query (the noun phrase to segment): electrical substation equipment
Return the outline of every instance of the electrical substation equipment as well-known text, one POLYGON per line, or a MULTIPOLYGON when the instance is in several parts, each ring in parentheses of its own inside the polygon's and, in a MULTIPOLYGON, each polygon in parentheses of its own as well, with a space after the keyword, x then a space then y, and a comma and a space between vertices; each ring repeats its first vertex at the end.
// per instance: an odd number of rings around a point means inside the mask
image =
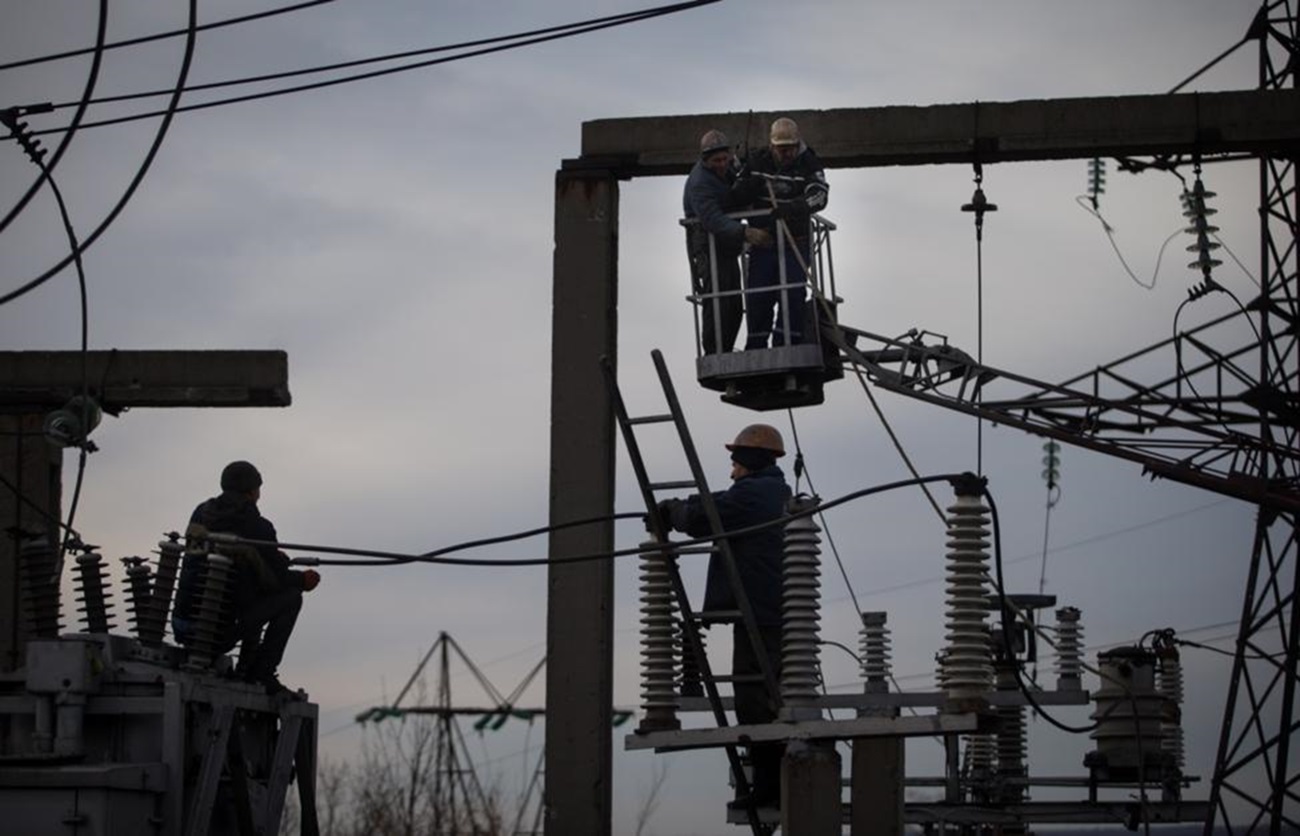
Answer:
POLYGON ((987 623, 989 587, 987 581, 987 529, 988 509, 982 502, 977 482, 959 488, 954 504, 948 508, 948 549, 946 573, 946 643, 942 653, 942 685, 951 704, 960 710, 977 708, 991 688, 993 678, 992 651, 987 623))
POLYGON ((1094 157, 1088 161, 1088 184, 1087 191, 1088 197, 1094 210, 1099 208, 1099 198, 1105 191, 1106 163, 1104 159, 1094 157))
POLYGON ((1042 460, 1044 467, 1041 476, 1047 484, 1049 492, 1054 490, 1058 487, 1060 475, 1060 460, 1059 456, 1060 446, 1057 442, 1050 440, 1043 444, 1042 448, 1045 454, 1042 460))
POLYGON ((818 719, 823 715, 816 704, 822 682, 819 657, 821 588, 820 579, 820 529, 811 516, 818 504, 815 499, 801 496, 792 500, 789 512, 797 515, 785 525, 783 572, 781 673, 780 677, 781 703, 780 720, 818 719))
POLYGON ((1188 268, 1199 272, 1202 279, 1188 290, 1189 299, 1195 299, 1220 288, 1211 273, 1223 263, 1212 255, 1221 246, 1216 239, 1219 227, 1212 225, 1208 219, 1218 211, 1208 206, 1207 200, 1216 196, 1215 192, 1207 191, 1204 186, 1198 162, 1195 171, 1195 179, 1191 189, 1182 192, 1183 214, 1191 224, 1183 231, 1194 238, 1194 242, 1185 248, 1187 252, 1195 254, 1196 259, 1188 264, 1188 268))
POLYGON ((58 447, 83 447, 93 452, 94 446, 88 439, 89 435, 99 424, 102 418, 102 409, 92 397, 75 396, 69 400, 65 406, 49 413, 44 421, 44 431, 46 439, 52 444, 58 447))
MULTIPOLYGON (((725 749, 739 794, 744 794, 748 745, 759 742, 799 741, 797 759, 820 753, 826 768, 836 740, 855 740, 854 773, 848 782, 854 805, 893 804, 900 821, 919 824, 932 821, 997 822, 1006 833, 1023 832, 1028 822, 1105 822, 1132 815, 1132 803, 1125 795, 1133 785, 1162 789, 1161 800, 1145 805, 1151 821, 1200 821, 1206 817, 1206 804, 1181 800, 1179 790, 1193 779, 1160 767, 1169 736, 1163 729, 1177 714, 1167 710, 1181 684, 1176 666, 1161 667, 1160 693, 1139 683, 1137 712, 1123 713, 1130 691, 1105 685, 1094 695, 1084 689, 1083 626, 1080 611, 1044 594, 1007 594, 990 583, 991 509, 982 477, 966 474, 950 477, 954 493, 941 536, 946 537, 943 643, 936 653, 939 666, 933 691, 892 691, 891 640, 884 611, 862 613, 858 637, 860 693, 826 693, 822 686, 822 646, 841 643, 822 638, 819 500, 801 496, 791 502, 784 526, 781 669, 770 695, 778 710, 775 721, 758 725, 730 726, 732 676, 714 674, 701 627, 724 622, 743 632, 756 626, 742 589, 735 611, 697 612, 680 577, 677 559, 683 553, 717 550, 720 561, 734 560, 714 508, 712 544, 674 544, 656 510, 646 517, 652 538, 642 545, 640 581, 641 621, 641 724, 624 740, 627 750, 725 749), (1040 779, 1031 772, 1029 712, 1094 705, 1100 752, 1087 755, 1088 774, 1040 779), (911 736, 936 736, 947 749, 943 776, 904 776, 901 745, 870 747, 911 736), (1042 687, 1028 672, 1039 664, 1040 640, 1052 645, 1055 655, 1055 687, 1042 687), (1089 793, 1078 801, 1037 801, 1031 796, 1037 783, 1089 793), (904 802, 905 787, 944 787, 942 800, 904 802), (1156 754, 1144 761, 1151 769, 1132 775, 1134 745, 1156 754), (715 726, 687 723, 684 713, 709 712, 715 726), (859 774, 858 745, 873 765, 859 774), (1042 611, 1054 611, 1053 625, 1038 624, 1042 611), (1134 744, 1133 716, 1145 737, 1134 744), (849 709, 851 719, 835 718, 836 709, 849 709), (878 762, 881 757, 898 761, 887 769, 878 762)), ((608 364, 605 369, 620 430, 648 508, 657 510, 657 491, 691 489, 703 498, 711 495, 660 353, 652 352, 670 414, 630 418, 608 364), (676 426, 693 480, 656 482, 650 478, 635 432, 641 424, 671 421, 676 426)), ((799 829, 788 808, 747 810, 731 807, 727 819, 763 835, 776 825, 799 829)), ((840 805, 841 782, 805 778, 792 805, 840 805)))
POLYGON ((1174 758, 1163 744, 1164 725, 1170 721, 1171 714, 1165 710, 1167 699, 1156 687, 1157 654, 1143 647, 1120 647, 1098 654, 1100 688, 1093 693, 1095 729, 1090 735, 1098 747, 1085 756, 1084 762, 1095 779, 1159 784, 1175 776, 1174 758))
POLYGON ((27 537, 20 543, 18 572, 25 650, 17 670, 0 674, 0 799, 5 831, 31 836, 64 836, 70 832, 122 836, 220 836, 278 832, 291 782, 297 781, 302 834, 318 834, 314 794, 317 706, 302 699, 268 695, 262 686, 236 679, 222 640, 232 562, 218 544, 191 543, 190 556, 204 562, 193 642, 185 648, 164 640, 179 565, 186 548, 175 533, 160 543, 155 567, 139 557, 124 558, 132 631, 117 632, 113 624, 110 585, 102 556, 92 547, 79 545, 74 581, 82 630, 65 633, 60 624, 58 549, 45 537, 27 537))

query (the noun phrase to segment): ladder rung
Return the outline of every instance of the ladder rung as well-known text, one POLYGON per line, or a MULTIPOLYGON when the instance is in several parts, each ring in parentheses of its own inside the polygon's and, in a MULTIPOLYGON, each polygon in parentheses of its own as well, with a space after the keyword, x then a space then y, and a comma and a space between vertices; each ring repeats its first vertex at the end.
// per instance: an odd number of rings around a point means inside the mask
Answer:
POLYGON ((698 487, 694 481, 688 480, 678 481, 651 483, 647 486, 651 491, 666 490, 694 489, 698 487))
POLYGON ((635 425, 670 422, 674 420, 672 414, 657 414, 638 417, 629 417, 627 421, 628 425, 635 425))

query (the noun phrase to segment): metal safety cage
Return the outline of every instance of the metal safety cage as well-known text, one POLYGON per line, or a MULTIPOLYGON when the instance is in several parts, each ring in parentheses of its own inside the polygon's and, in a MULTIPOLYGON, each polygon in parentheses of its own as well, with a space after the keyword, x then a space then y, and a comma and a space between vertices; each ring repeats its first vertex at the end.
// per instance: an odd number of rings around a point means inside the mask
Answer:
MULTIPOLYGON (((696 365, 698 382, 707 388, 721 392, 723 401, 760 411, 818 404, 823 401, 823 382, 844 376, 836 346, 823 335, 824 329, 836 327, 836 310, 840 299, 836 294, 830 235, 836 224, 816 213, 811 216, 808 258, 796 249, 792 260, 787 254, 796 245, 785 220, 777 220, 774 238, 779 284, 755 288, 751 282, 752 249, 747 243, 740 259, 741 287, 724 289, 716 235, 708 234, 708 275, 697 277, 692 270, 693 292, 686 298, 693 306, 697 354, 696 365), (776 334, 765 334, 765 347, 738 350, 719 344, 729 301, 739 297, 746 312, 759 303, 776 304, 776 299, 791 300, 793 304, 779 304, 772 331, 787 335, 793 331, 802 335, 788 344, 766 346, 776 334), (713 345, 706 345, 706 334, 713 335, 713 345), (797 274, 792 275, 791 262, 797 265, 797 274), (710 317, 712 328, 705 328, 710 317)), ((741 220, 771 215, 770 209, 730 213, 729 217, 741 220)), ((695 218, 680 221, 689 231, 699 225, 695 218)))

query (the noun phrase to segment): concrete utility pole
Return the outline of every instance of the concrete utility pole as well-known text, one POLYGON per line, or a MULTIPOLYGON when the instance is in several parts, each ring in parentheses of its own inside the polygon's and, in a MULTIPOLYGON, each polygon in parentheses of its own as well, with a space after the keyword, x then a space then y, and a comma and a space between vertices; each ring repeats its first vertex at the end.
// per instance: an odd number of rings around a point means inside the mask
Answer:
MULTIPOLYGON (((564 161, 557 175, 555 227, 550 522, 555 524, 613 512, 614 420, 599 371, 600 355, 615 356, 617 327, 618 180, 639 176, 684 176, 698 157, 698 137, 714 127, 756 149, 766 143, 766 128, 776 116, 793 116, 827 168, 1002 162, 1077 158, 1240 153, 1294 155, 1300 128, 1300 92, 1292 89, 1193 94, 1137 96, 766 113, 729 113, 599 120, 583 124, 582 157, 564 161)), ((613 568, 603 563, 553 564, 549 569, 546 775, 547 834, 609 834, 611 825, 609 770, 611 751, 613 568)), ((612 526, 597 526, 551 535, 550 557, 611 549, 612 526)))
POLYGON ((24 639, 20 632, 17 568, 18 545, 21 534, 46 534, 55 543, 61 542, 60 530, 62 449, 46 441, 43 425, 45 416, 85 390, 109 415, 134 407, 228 407, 289 406, 287 355, 282 351, 121 351, 89 351, 83 365, 82 352, 0 352, 0 475, 6 484, 0 484, 0 673, 22 667, 24 639))

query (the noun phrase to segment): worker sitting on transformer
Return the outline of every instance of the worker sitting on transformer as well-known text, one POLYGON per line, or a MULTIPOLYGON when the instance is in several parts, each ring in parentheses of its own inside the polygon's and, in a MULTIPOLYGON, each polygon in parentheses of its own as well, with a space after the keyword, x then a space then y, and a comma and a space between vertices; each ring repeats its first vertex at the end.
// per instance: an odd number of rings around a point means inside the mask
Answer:
MULTIPOLYGON (((272 696, 287 691, 276 676, 302 604, 302 594, 315 588, 321 578, 315 570, 292 571, 288 556, 273 545, 237 545, 222 548, 234 561, 232 583, 225 599, 230 603, 229 617, 222 626, 216 651, 226 654, 238 643, 240 650, 236 673, 241 679, 263 685, 272 696)), ((194 542, 211 533, 226 533, 270 544, 277 540, 276 529, 257 509, 263 477, 251 463, 237 460, 224 467, 220 481, 222 493, 201 503, 193 512, 187 536, 194 542)), ((194 639, 194 620, 202 589, 204 553, 187 553, 182 568, 173 619, 173 631, 179 643, 188 644, 194 639)))
POLYGON ((766 348, 770 337, 773 346, 803 343, 805 286, 812 263, 811 215, 824 209, 828 202, 828 187, 821 162, 813 150, 801 139, 798 125, 791 118, 783 117, 772 122, 768 146, 756 152, 740 174, 735 192, 739 198, 757 208, 771 209, 771 215, 750 219, 751 226, 769 231, 777 240, 772 247, 751 252, 749 280, 745 302, 747 337, 746 350, 766 348))

